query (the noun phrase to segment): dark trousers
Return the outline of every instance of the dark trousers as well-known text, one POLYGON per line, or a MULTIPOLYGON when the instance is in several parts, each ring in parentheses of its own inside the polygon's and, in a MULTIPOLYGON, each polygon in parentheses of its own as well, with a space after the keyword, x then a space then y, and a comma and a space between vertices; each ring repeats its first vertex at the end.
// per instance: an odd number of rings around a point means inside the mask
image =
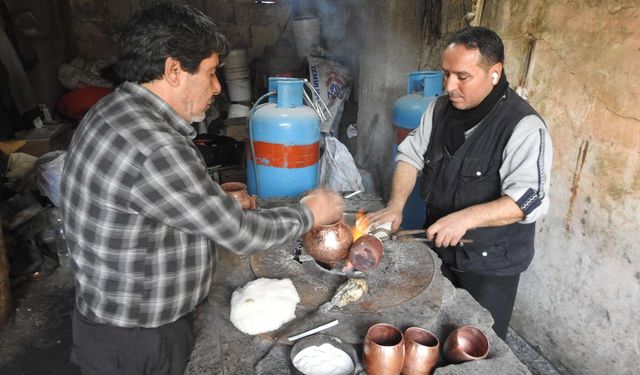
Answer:
POLYGON ((490 312, 494 320, 493 328, 497 335, 504 340, 506 336, 514 305, 519 281, 520 274, 512 276, 500 276, 484 275, 467 272, 462 272, 454 270, 447 266, 443 263, 441 268, 444 276, 451 281, 454 286, 467 290, 476 301, 490 312))
POLYGON ((73 315, 72 323, 73 339, 71 361, 80 367, 84 375, 140 375, 145 374, 178 375, 183 374, 190 357, 193 344, 193 313, 187 314, 175 322, 154 328, 126 328, 110 326, 96 323, 89 320, 76 310, 73 315))

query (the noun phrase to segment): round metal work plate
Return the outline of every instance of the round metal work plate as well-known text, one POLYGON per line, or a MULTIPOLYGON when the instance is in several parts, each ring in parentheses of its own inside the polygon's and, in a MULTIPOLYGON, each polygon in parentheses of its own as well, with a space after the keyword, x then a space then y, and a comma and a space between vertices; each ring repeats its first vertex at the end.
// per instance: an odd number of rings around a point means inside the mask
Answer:
MULTIPOLYGON (((415 297, 427 287, 433 279, 435 266, 432 257, 428 254, 429 250, 424 244, 412 241, 384 241, 385 252, 380 265, 377 269, 364 273, 357 273, 350 276, 367 279, 368 291, 366 295, 356 303, 344 307, 342 311, 361 312, 374 312, 389 308, 410 300, 415 297)), ((273 249, 255 254, 251 258, 251 267, 256 277, 273 278, 287 278, 291 279, 296 288, 301 299, 300 305, 311 310, 316 309, 321 305, 331 299, 339 286, 348 279, 346 275, 330 271, 325 269, 313 261, 301 263, 294 259, 294 251, 299 244, 292 243, 277 249, 273 249)))

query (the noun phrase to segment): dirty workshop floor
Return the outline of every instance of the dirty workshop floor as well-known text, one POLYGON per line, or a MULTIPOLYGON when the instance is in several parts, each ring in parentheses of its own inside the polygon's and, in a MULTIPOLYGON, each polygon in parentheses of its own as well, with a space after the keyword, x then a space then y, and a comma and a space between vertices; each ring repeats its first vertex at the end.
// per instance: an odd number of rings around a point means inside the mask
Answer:
MULTIPOLYGON (((73 310, 73 290, 71 269, 67 268, 59 268, 47 277, 24 284, 13 291, 15 311, 9 323, 0 333, 0 374, 13 375, 52 374, 62 374, 69 375, 80 374, 79 369, 69 361, 71 341, 71 314, 73 310)), ((558 374, 557 370, 552 366, 521 338, 514 332, 510 330, 507 343, 522 362, 527 365, 534 375, 553 375, 558 374)))

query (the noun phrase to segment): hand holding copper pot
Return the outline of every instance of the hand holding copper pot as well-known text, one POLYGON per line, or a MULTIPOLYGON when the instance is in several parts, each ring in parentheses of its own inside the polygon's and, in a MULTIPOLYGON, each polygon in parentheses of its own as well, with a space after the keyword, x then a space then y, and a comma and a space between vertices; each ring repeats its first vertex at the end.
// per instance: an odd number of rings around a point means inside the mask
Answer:
POLYGON ((443 354, 446 360, 452 363, 459 363, 467 361, 483 359, 487 357, 490 348, 488 339, 485 333, 477 327, 470 325, 465 325, 454 330, 450 333, 445 341, 443 348, 443 354))
POLYGON ((327 189, 313 189, 299 201, 308 207, 313 215, 314 225, 323 225, 332 224, 343 218, 344 201, 340 195, 334 191, 327 189))
POLYGON ((228 182, 220 185, 227 195, 237 200, 241 205, 243 209, 255 209, 257 206, 257 198, 255 195, 251 196, 247 193, 247 187, 244 183, 238 182, 228 182))
POLYGON ((401 373, 405 355, 405 347, 402 332, 396 327, 390 324, 382 323, 372 325, 369 329, 363 343, 363 359, 365 368, 368 375, 396 375, 401 373))

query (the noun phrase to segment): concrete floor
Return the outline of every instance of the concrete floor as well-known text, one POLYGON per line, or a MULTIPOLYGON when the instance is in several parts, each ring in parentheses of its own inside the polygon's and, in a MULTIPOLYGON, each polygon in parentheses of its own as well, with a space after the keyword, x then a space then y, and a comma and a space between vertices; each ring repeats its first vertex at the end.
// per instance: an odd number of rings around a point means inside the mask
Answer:
MULTIPOLYGON (((68 360, 71 346, 71 314, 73 310, 73 287, 71 270, 67 268, 59 268, 49 276, 24 284, 13 291, 15 311, 9 323, 0 333, 0 374, 15 375, 48 374, 62 374, 69 375, 80 374, 79 369, 68 360)), ((560 373, 520 337, 510 329, 506 342, 519 359, 525 364, 534 375, 554 375, 560 373)))
POLYGON ((505 342, 511 349, 519 360, 525 364, 534 375, 559 375, 560 373, 552 364, 543 357, 530 345, 516 332, 509 328, 505 342))
POLYGON ((71 317, 74 304, 72 274, 70 268, 63 269, 58 268, 51 275, 25 283, 13 290, 14 314, 9 323, 0 333, 0 374, 15 375, 50 374, 62 374, 69 375, 80 374, 80 370, 68 360, 71 348, 71 317))

